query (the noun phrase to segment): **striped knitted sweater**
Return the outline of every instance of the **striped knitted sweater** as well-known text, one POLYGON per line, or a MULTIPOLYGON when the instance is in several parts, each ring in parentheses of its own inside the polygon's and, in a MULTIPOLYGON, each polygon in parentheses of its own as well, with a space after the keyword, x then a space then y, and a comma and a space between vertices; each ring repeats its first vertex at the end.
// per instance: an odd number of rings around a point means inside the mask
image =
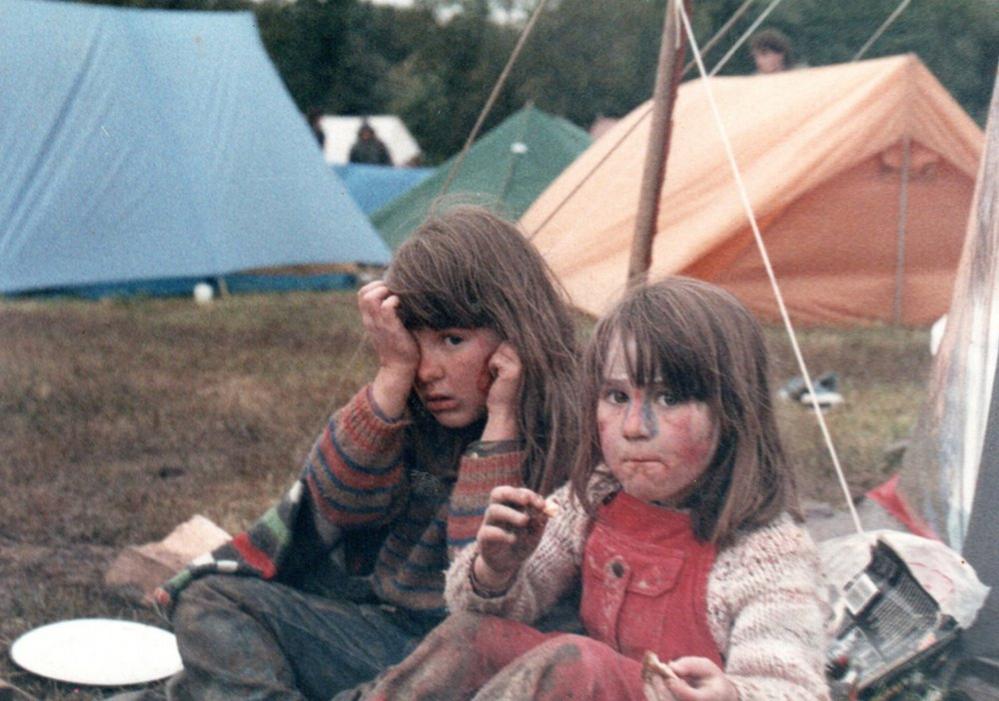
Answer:
MULTIPOLYGON (((764 528, 738 533, 732 544, 719 550, 709 577, 706 601, 709 628, 725 663, 725 671, 738 690, 740 701, 828 701, 829 694, 824 675, 825 619, 828 612, 817 551, 806 530, 785 514, 764 528)), ((522 566, 507 593, 497 597, 480 596, 471 584, 470 570, 478 549, 473 545, 457 555, 447 574, 446 600, 450 610, 473 610, 532 623, 572 586, 578 585, 591 519, 569 492, 568 484, 551 496, 561 509, 548 524, 537 549, 522 566)), ((622 487, 604 468, 599 468, 589 487, 595 504, 622 487)), ((519 698, 519 691, 511 690, 510 699, 519 698)))
MULTIPOLYGON (((301 475, 280 501, 245 531, 213 551, 196 559, 156 591, 156 602, 168 616, 179 593, 195 578, 209 574, 236 574, 286 582, 290 571, 316 570, 341 539, 352 532, 381 532, 374 542, 374 569, 366 580, 375 597, 382 602, 414 610, 443 613, 444 570, 448 567, 449 555, 474 540, 492 488, 500 484, 521 484, 522 450, 514 442, 470 444, 456 466, 437 459, 436 464, 420 464, 415 452, 407 449, 410 421, 387 419, 374 404, 369 385, 332 416, 311 451, 301 475)), ((330 582, 334 591, 340 580, 330 582)), ((434 455, 423 462, 434 462, 434 455)))

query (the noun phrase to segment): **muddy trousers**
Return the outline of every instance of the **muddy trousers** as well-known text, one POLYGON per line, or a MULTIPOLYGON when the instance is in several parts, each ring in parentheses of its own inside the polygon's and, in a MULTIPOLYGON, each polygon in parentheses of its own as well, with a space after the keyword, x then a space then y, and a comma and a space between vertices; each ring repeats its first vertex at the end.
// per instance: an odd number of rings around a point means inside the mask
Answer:
POLYGON ((194 581, 181 595, 172 619, 185 669, 167 683, 167 698, 183 701, 271 701, 328 700, 336 693, 371 679, 388 666, 401 661, 441 619, 437 617, 385 606, 334 600, 305 593, 289 587, 249 577, 216 575, 194 581))
POLYGON ((404 699, 408 701, 488 701, 511 700, 559 701, 570 699, 601 701, 644 701, 640 663, 622 655, 605 644, 585 636, 562 633, 544 633, 516 621, 464 612, 452 615, 429 635, 404 662, 386 671, 361 695, 344 694, 335 700, 394 701, 404 699))

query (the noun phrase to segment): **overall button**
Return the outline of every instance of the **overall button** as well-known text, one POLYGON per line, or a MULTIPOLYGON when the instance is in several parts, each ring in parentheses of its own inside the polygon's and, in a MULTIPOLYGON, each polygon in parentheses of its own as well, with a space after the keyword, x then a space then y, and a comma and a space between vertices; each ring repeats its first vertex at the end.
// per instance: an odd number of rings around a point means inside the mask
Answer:
POLYGON ((621 561, 617 560, 612 562, 610 569, 614 576, 619 578, 624 575, 625 570, 624 566, 621 561))

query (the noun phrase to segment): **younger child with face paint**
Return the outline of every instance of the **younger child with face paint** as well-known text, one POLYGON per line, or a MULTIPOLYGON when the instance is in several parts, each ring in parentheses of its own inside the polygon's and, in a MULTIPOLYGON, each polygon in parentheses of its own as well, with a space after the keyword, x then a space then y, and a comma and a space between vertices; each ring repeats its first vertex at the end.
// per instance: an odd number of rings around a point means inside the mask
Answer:
POLYGON ((758 323, 734 297, 713 285, 678 277, 632 289, 596 327, 584 358, 582 442, 570 481, 549 500, 522 486, 496 486, 475 544, 462 552, 448 571, 445 597, 453 614, 400 665, 385 672, 365 699, 583 699, 677 701, 796 701, 829 699, 823 671, 825 605, 816 550, 796 513, 794 476, 781 446, 771 404, 765 343, 758 323), (563 593, 582 581, 580 614, 587 636, 540 632, 531 626, 563 593), (655 652, 669 670, 643 675, 643 656, 655 652))
POLYGON ((378 364, 374 378, 328 419, 306 461, 300 477, 277 505, 233 541, 198 559, 158 591, 158 603, 171 617, 185 669, 167 684, 170 699, 325 699, 372 678, 401 659, 445 616, 444 573, 453 554, 473 541, 495 485, 522 485, 545 495, 565 481, 578 433, 575 327, 567 304, 541 256, 514 226, 480 207, 455 207, 428 219, 397 250, 383 280, 368 283, 358 293, 359 312, 378 364))

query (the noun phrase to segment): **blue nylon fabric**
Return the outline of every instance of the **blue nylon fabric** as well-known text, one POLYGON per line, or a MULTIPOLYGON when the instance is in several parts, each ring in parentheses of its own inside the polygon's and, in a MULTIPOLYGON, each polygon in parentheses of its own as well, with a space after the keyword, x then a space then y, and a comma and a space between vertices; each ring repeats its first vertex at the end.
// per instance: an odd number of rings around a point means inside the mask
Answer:
POLYGON ((346 262, 387 263, 390 252, 323 158, 303 116, 298 111, 261 45, 252 13, 137 10, 38 0, 0 0, 0 293, 57 287, 167 278, 208 277, 265 267, 346 262))
POLYGON ((433 173, 436 169, 419 167, 397 167, 357 163, 333 166, 333 170, 340 178, 348 191, 365 214, 370 214, 416 186, 433 173))

